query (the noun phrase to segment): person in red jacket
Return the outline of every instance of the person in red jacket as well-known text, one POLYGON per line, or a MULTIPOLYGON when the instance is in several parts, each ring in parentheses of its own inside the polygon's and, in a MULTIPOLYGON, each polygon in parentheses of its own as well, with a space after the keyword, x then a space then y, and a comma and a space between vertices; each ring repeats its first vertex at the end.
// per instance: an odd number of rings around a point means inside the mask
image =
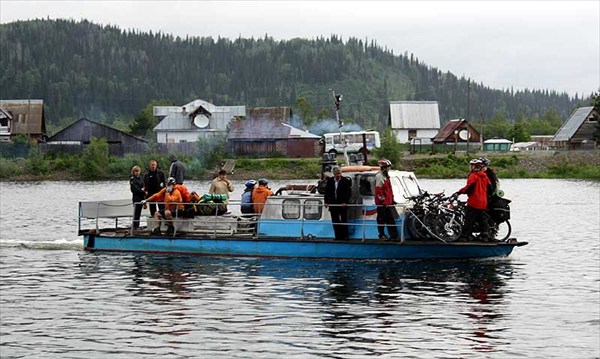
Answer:
POLYGON ((470 161, 471 172, 468 177, 466 185, 455 193, 455 195, 464 194, 468 195, 467 205, 465 213, 465 222, 463 228, 462 235, 463 239, 472 239, 473 227, 475 223, 479 223, 480 233, 479 239, 485 241, 489 240, 489 227, 486 213, 488 206, 488 194, 491 183, 486 173, 486 167, 484 162, 480 159, 474 159, 470 161))
POLYGON ((390 178, 388 172, 391 167, 391 162, 386 159, 378 161, 381 170, 375 175, 375 203, 377 206, 377 218, 379 239, 387 240, 388 238, 385 233, 386 224, 389 234, 389 239, 394 240, 398 240, 398 231, 396 226, 394 200, 390 178))

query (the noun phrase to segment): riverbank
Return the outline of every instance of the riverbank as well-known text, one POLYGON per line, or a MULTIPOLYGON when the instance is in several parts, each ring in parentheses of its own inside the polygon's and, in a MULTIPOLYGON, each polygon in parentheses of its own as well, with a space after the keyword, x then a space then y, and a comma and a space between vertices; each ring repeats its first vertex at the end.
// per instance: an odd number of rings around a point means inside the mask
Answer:
MULTIPOLYGON (((433 155, 404 153, 399 163, 394 163, 394 168, 415 172, 419 178, 464 178, 468 170, 468 160, 473 157, 485 155, 492 161, 492 166, 501 178, 558 178, 596 180, 600 181, 600 149, 591 151, 535 151, 523 153, 493 153, 462 155, 437 154, 433 155)), ((230 164, 236 163, 228 177, 234 180, 242 180, 264 178, 279 180, 306 178, 319 178, 321 167, 320 160, 316 158, 306 159, 274 158, 257 159, 239 158, 233 160, 229 160, 230 164)), ((1 159, 0 164, 0 178, 4 181, 38 181, 49 180, 54 181, 109 180, 117 180, 129 177, 128 169, 132 167, 128 162, 145 163, 145 158, 137 160, 129 157, 114 160, 114 162, 127 162, 110 168, 116 169, 91 178, 65 168, 48 166, 49 170, 38 173, 22 170, 36 165, 28 162, 24 159, 11 160, 1 159)), ((191 179, 213 179, 217 168, 192 168, 187 177, 191 179)), ((368 163, 376 166, 376 159, 370 158, 368 163)))

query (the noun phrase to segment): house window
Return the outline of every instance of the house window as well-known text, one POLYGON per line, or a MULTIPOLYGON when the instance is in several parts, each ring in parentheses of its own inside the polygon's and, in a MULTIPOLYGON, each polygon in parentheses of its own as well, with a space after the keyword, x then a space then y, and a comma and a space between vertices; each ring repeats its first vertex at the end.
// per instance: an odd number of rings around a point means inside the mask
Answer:
POLYGON ((598 122, 598 116, 596 115, 592 115, 588 118, 588 122, 598 122))
POLYGON ((300 211, 301 205, 299 200, 295 199, 287 199, 289 200, 284 200, 282 204, 282 217, 285 219, 299 219, 300 217, 300 211))
POLYGON ((409 141, 416 137, 417 135, 417 130, 413 129, 410 129, 408 132, 408 139, 409 141))
POLYGON ((318 220, 321 218, 322 214, 322 202, 319 200, 306 200, 304 204, 304 219, 311 220, 318 220))

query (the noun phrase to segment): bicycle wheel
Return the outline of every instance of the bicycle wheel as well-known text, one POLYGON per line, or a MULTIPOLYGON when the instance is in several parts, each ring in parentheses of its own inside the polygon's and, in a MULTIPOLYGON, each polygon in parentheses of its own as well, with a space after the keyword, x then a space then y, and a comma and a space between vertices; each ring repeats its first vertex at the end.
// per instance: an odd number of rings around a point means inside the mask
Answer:
POLYGON ((452 215, 452 213, 444 213, 437 216, 433 226, 431 227, 433 232, 442 239, 447 242, 453 242, 460 238, 462 231, 463 226, 461 220, 460 221, 461 215, 452 215))
POLYGON ((494 226, 490 227, 490 230, 492 237, 499 241, 506 241, 510 236, 512 231, 512 227, 509 221, 508 220, 500 223, 495 223, 494 226))

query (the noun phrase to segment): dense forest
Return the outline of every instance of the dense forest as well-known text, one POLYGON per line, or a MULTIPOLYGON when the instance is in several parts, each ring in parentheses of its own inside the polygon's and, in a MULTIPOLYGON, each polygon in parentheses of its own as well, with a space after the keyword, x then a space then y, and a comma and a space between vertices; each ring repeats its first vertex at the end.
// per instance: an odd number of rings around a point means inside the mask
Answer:
POLYGON ((576 106, 590 101, 551 90, 531 90, 493 89, 427 65, 409 53, 397 54, 373 41, 332 35, 328 38, 276 40, 270 37, 233 39, 204 37, 177 37, 162 33, 145 33, 94 24, 87 21, 59 20, 30 20, 0 25, 0 97, 4 99, 40 98, 45 100, 46 119, 51 130, 82 116, 109 124, 116 118, 126 118, 129 122, 152 101, 161 100, 180 105, 195 99, 204 99, 218 105, 275 106, 294 106, 302 98, 303 114, 332 115, 331 88, 344 95, 342 117, 365 127, 383 129, 388 123, 388 101, 409 100, 438 100, 442 122, 455 118, 483 119, 490 121, 499 114, 512 121, 544 117, 550 109, 564 120, 576 106))

